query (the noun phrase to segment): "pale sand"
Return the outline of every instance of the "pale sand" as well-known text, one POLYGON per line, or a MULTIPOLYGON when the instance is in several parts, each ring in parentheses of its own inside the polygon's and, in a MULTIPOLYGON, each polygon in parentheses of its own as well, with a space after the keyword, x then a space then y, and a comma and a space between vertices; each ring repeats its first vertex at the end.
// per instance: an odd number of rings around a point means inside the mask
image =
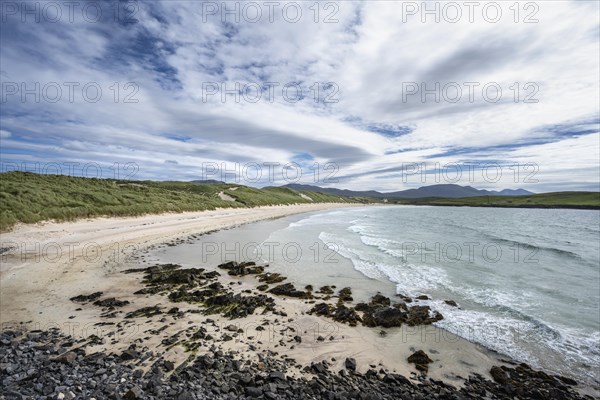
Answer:
MULTIPOLYGON (((104 218, 68 223, 48 223, 19 226, 11 232, 2 234, 2 246, 18 246, 2 256, 2 271, 0 277, 0 321, 5 327, 23 323, 30 329, 44 329, 55 326, 77 337, 86 337, 94 333, 104 339, 104 344, 97 346, 96 350, 120 351, 134 342, 147 347, 167 359, 181 363, 190 355, 179 346, 168 348, 160 340, 182 331, 181 339, 185 339, 185 329, 192 333, 202 324, 217 338, 225 332, 203 323, 207 317, 200 314, 186 313, 184 318, 176 319, 169 314, 123 321, 125 313, 146 306, 161 305, 165 312, 173 306, 187 311, 198 307, 184 303, 173 303, 159 295, 140 296, 131 294, 141 288, 141 274, 121 274, 121 269, 139 266, 140 262, 131 254, 139 254, 146 247, 180 238, 257 221, 299 213, 346 206, 341 204, 312 204, 304 205, 263 207, 250 209, 228 209, 192 213, 155 215, 136 218, 104 218), (91 304, 81 306, 82 311, 75 311, 79 304, 69 301, 71 297, 103 290, 102 298, 113 297, 133 303, 118 310, 124 312, 114 319, 100 318, 101 309, 91 304), (115 326, 94 326, 100 322, 115 322, 115 326), (146 331, 166 327, 160 334, 151 334, 146 331)), ((295 359, 303 366, 315 361, 335 359, 334 368, 341 368, 346 357, 355 357, 362 373, 372 364, 396 371, 410 378, 416 371, 405 359, 417 349, 424 349, 434 360, 428 376, 459 386, 470 374, 476 372, 488 377, 491 366, 501 364, 497 355, 475 344, 433 327, 386 329, 388 336, 382 337, 378 330, 359 326, 355 328, 326 319, 305 314, 313 305, 303 300, 274 296, 279 309, 284 309, 288 316, 254 315, 244 319, 230 321, 218 316, 210 316, 219 325, 237 324, 246 332, 229 342, 215 342, 218 347, 240 351, 240 357, 256 358, 263 350, 271 350, 295 359), (265 331, 259 332, 253 328, 264 322, 269 322, 265 331), (300 334, 303 343, 294 343, 293 336, 300 334), (327 339, 322 342, 315 340, 320 334, 327 339), (256 346, 256 351, 249 350, 249 345, 256 346)), ((233 279, 221 270, 223 283, 242 281, 232 287, 237 291, 249 289, 256 293, 257 280, 252 276, 233 279)))

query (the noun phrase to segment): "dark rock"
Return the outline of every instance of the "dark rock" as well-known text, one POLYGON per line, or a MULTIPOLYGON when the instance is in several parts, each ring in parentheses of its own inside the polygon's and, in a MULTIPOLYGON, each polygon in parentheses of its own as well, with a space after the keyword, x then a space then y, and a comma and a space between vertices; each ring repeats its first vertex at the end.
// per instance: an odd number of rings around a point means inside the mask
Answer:
POLYGON ((317 315, 326 316, 330 315, 330 309, 328 304, 324 303, 319 303, 314 306, 309 312, 309 313, 313 313, 317 315))
POLYGON ((366 326, 373 327, 381 326, 387 328, 393 327, 397 327, 401 326, 403 322, 407 321, 407 313, 401 310, 393 308, 387 307, 380 307, 375 309, 371 309, 370 312, 366 312, 362 318, 363 322, 366 326))
POLYGON ((143 394, 142 390, 137 386, 133 386, 124 396, 124 399, 131 400, 139 399, 142 398, 143 394))
POLYGON ((157 306, 151 306, 147 307, 144 307, 135 311, 127 313, 125 317, 126 318, 127 318, 150 317, 162 314, 162 313, 161 309, 157 306))
POLYGON ((407 360, 409 363, 420 364, 428 364, 433 362, 433 360, 429 358, 429 356, 422 350, 418 350, 410 356, 409 356, 407 360))
POLYGON ((253 314, 256 308, 263 307, 267 310, 274 311, 274 300, 266 295, 248 296, 243 296, 239 293, 234 295, 234 294, 230 292, 222 295, 217 295, 206 299, 204 303, 207 307, 204 312, 208 314, 221 313, 223 316, 231 318, 241 318, 253 314))
POLYGON ((409 308, 406 323, 410 326, 424 325, 431 324, 444 318, 439 312, 435 311, 431 312, 431 310, 429 306, 414 306, 409 308), (430 317, 430 312, 432 315, 430 317))
POLYGON ((343 323, 347 323, 351 326, 356 326, 358 322, 362 320, 355 311, 353 308, 349 308, 342 304, 338 304, 338 305, 334 311, 332 316, 334 320, 343 323))
POLYGON ((312 363, 311 366, 311 371, 318 374, 323 374, 327 371, 327 367, 326 366, 323 362, 318 362, 320 363, 312 363))
POLYGON ((251 274, 260 274, 264 273, 264 266, 258 266, 253 262, 245 262, 238 264, 237 262, 231 261, 232 262, 225 263, 218 266, 218 268, 229 270, 228 274, 232 276, 243 276, 251 274))
POLYGON ((458 307, 458 304, 453 300, 445 300, 444 302, 449 305, 454 307, 458 307))
POLYGON ((254 387, 246 387, 245 390, 246 397, 247 396, 255 398, 262 396, 262 391, 260 388, 254 387))
POLYGON ((176 400, 194 400, 195 398, 192 393, 191 391, 186 390, 180 393, 176 396, 176 400))
POLYGON ((260 282, 268 284, 272 284, 279 283, 287 279, 286 277, 281 275, 282 274, 274 273, 265 273, 263 274, 257 275, 257 277, 259 281, 260 282))
POLYGON ((127 349, 120 355, 120 359, 125 361, 130 360, 138 359, 140 357, 140 353, 138 351, 131 349, 127 349))
POLYGON ((380 294, 377 294, 371 298, 369 305, 372 307, 379 306, 390 306, 391 302, 389 298, 384 296, 380 294))
POLYGON ((352 292, 350 288, 349 287, 345 287, 339 291, 338 298, 340 302, 352 302, 353 300, 352 296, 352 292))
POLYGON ((575 380, 567 377, 561 376, 559 376, 558 379, 564 383, 568 385, 574 386, 578 385, 578 382, 575 380))
POLYGON ((164 362, 164 366, 166 371, 170 371, 174 370, 175 366, 173 362, 166 360, 164 362))
POLYGON ((93 303, 93 304, 101 307, 114 308, 118 307, 122 307, 128 304, 130 304, 129 301, 116 300, 113 296, 112 298, 108 298, 103 300, 98 300, 93 303))
POLYGON ((353 358, 346 358, 345 363, 345 368, 352 371, 356 371, 356 360, 353 358))
POLYGON ((285 381, 286 379, 285 373, 276 371, 277 372, 271 372, 268 376, 268 380, 271 381, 285 381))
POLYGON ((289 283, 279 285, 269 290, 269 292, 278 295, 282 295, 292 297, 296 297, 303 298, 307 297, 307 292, 301 291, 296 289, 293 284, 289 283))
POLYGON ((218 268, 225 269, 233 269, 239 266, 239 262, 238 264, 236 261, 231 261, 218 265, 218 268))
POLYGON ((54 361, 60 362, 66 364, 71 364, 75 361, 77 357, 76 353, 72 351, 69 351, 65 353, 55 358, 54 357, 54 361))
POLYGON ((335 293, 334 292, 330 286, 323 286, 319 289, 318 293, 331 295, 331 294, 335 293))
POLYGON ((407 358, 407 362, 415 364, 415 368, 420 371, 426 373, 428 372, 428 364, 433 362, 423 350, 418 350, 407 358))
POLYGON ((71 301, 78 302, 87 302, 95 300, 102 296, 103 292, 96 292, 89 295, 81 295, 70 298, 71 301))
POLYGON ((508 373, 504 371, 501 367, 495 366, 493 366, 490 371, 490 373, 495 382, 497 382, 501 384, 505 384, 510 382, 510 377, 508 373))

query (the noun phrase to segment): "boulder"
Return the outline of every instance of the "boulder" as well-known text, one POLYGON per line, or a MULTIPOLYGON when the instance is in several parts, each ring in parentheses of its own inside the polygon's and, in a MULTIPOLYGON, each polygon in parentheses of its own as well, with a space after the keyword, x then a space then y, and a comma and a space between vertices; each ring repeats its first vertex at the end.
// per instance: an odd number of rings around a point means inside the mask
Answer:
POLYGON ((284 283, 286 284, 279 285, 268 291, 276 295, 280 295, 292 297, 297 297, 302 298, 307 296, 307 293, 303 291, 297 290, 293 284, 289 283, 284 283))
POLYGON ((384 296, 380 294, 376 294, 376 295, 372 297, 369 304, 371 307, 378 306, 390 306, 391 303, 389 298, 384 296))
POLYGON ((345 363, 345 367, 347 370, 356 371, 356 360, 353 358, 346 358, 345 363))

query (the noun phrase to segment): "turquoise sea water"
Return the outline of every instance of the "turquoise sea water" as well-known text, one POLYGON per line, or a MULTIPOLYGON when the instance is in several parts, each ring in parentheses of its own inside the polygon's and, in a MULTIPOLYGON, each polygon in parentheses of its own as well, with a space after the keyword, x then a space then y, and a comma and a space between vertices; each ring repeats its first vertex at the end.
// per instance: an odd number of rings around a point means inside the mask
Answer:
POLYGON ((351 287, 356 301, 364 301, 379 291, 388 296, 400 293, 415 296, 426 293, 432 300, 422 302, 443 313, 445 319, 435 324, 467 339, 534 366, 573 377, 595 387, 600 386, 600 211, 585 210, 470 208, 464 207, 382 206, 341 209, 299 215, 247 225, 206 235, 191 243, 157 249, 154 253, 155 261, 180 263, 185 266, 213 266, 229 260, 267 262, 270 271, 282 273, 299 288, 307 284, 351 287), (450 306, 443 300, 455 300, 460 307, 450 306))
MULTIPOLYGON (((598 384, 600 364, 600 212, 589 210, 460 208, 456 207, 392 206, 337 210, 307 216, 271 233, 268 240, 274 242, 284 242, 294 238, 310 243, 314 235, 338 255, 351 261, 353 269, 360 272, 365 280, 380 282, 391 281, 397 292, 412 295, 428 294, 432 300, 428 302, 446 317, 437 325, 468 339, 525 362, 554 371, 585 378, 590 384, 598 384), (448 299, 456 300, 460 307, 453 307, 444 303, 448 299)), ((320 258, 320 267, 325 274, 328 267, 320 258)), ((308 272, 313 266, 305 266, 308 272)))

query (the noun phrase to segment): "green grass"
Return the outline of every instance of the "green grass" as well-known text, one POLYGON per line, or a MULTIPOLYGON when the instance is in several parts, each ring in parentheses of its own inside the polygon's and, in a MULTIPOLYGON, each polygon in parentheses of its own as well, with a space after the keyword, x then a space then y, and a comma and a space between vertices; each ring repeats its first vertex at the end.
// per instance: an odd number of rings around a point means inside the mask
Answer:
POLYGON ((157 213, 211 210, 217 208, 251 207, 268 205, 314 203, 319 202, 357 202, 357 200, 319 193, 301 192, 314 201, 303 198, 298 191, 286 188, 272 188, 260 189, 239 185, 228 184, 202 185, 184 182, 134 181, 72 177, 61 175, 44 175, 21 172, 8 172, 0 174, 0 230, 7 230, 17 223, 34 223, 47 220, 65 221, 100 216, 131 216, 157 213), (218 195, 221 191, 236 199, 235 202, 221 200, 218 195))
POLYGON ((548 193, 520 196, 488 196, 461 198, 454 199, 450 198, 438 198, 395 200, 393 202, 399 204, 436 205, 443 206, 463 206, 486 207, 504 207, 535 208, 577 208, 600 209, 600 192, 556 192, 552 193, 548 193))

